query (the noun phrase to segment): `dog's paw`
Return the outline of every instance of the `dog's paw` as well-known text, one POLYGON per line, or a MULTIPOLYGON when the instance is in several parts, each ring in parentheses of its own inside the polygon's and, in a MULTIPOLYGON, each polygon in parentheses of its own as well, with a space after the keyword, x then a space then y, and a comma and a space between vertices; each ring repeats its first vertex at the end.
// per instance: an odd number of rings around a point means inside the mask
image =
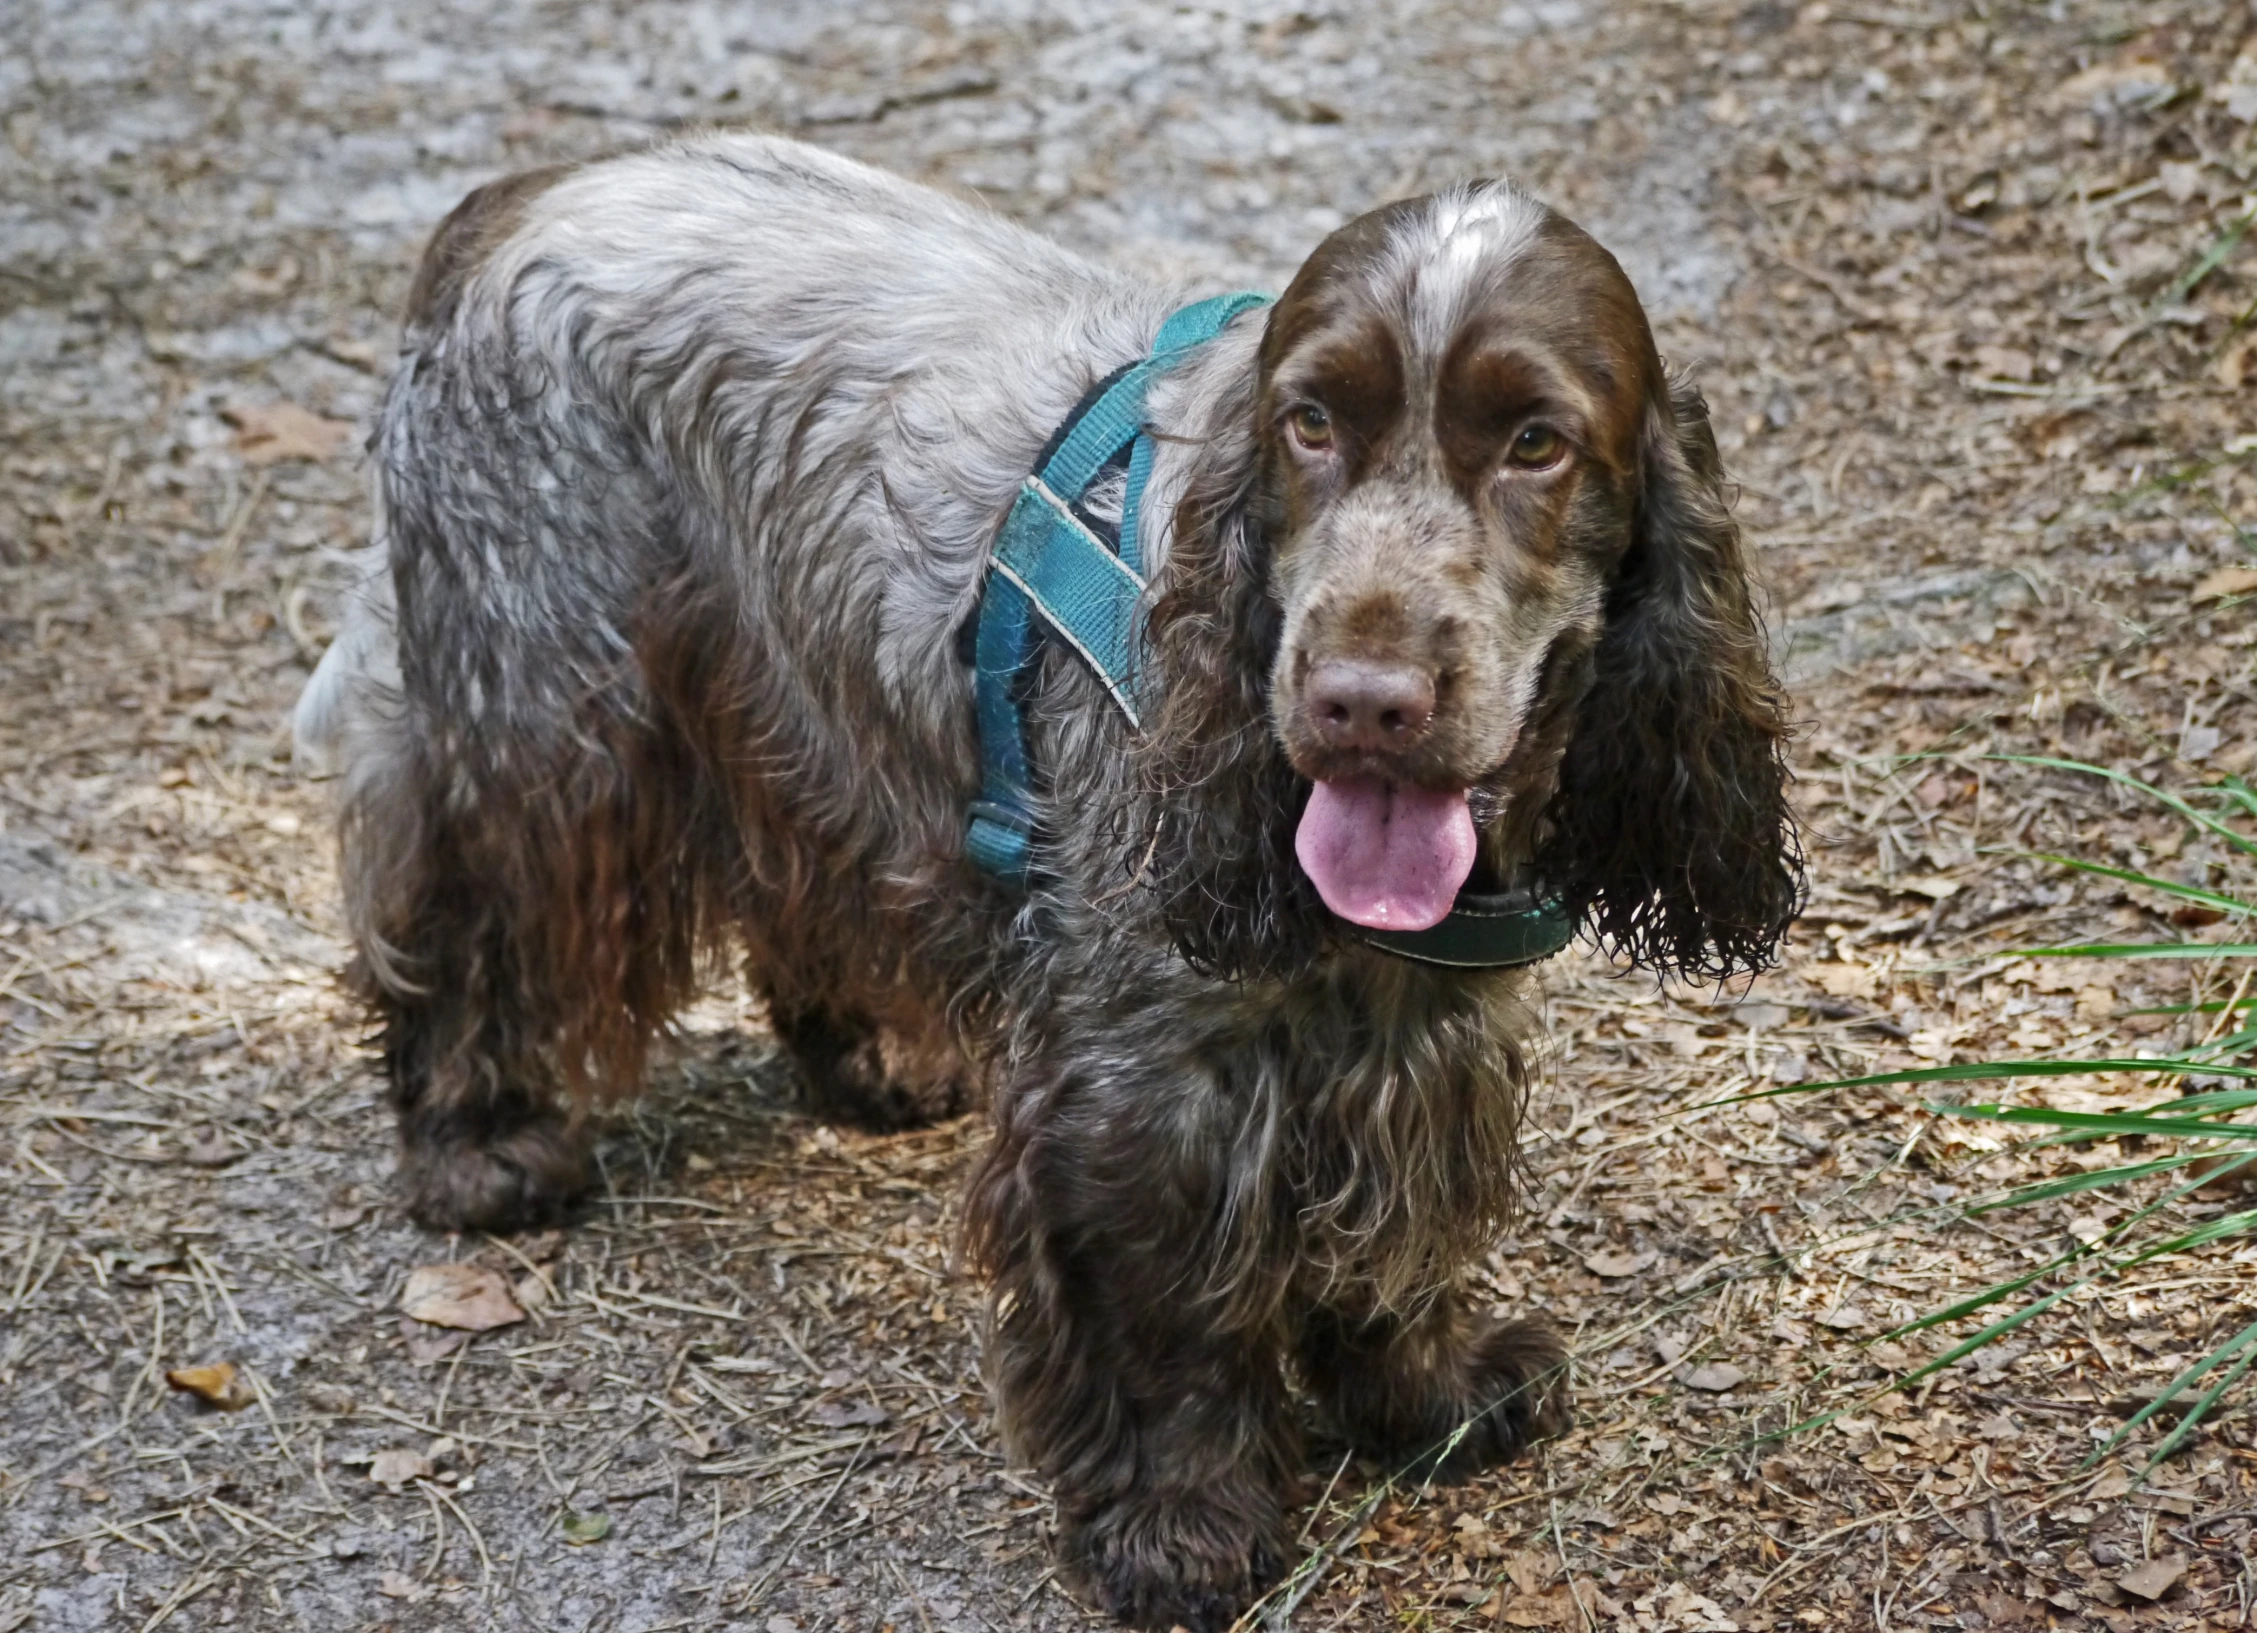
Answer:
POLYGON ((482 1230, 501 1234, 552 1223, 586 1183, 586 1143, 569 1129, 563 1116, 552 1112, 486 1141, 464 1139, 446 1143, 409 1140, 403 1147, 399 1171, 409 1213, 421 1226, 438 1231, 482 1230))
POLYGON ((1178 1626, 1196 1633, 1222 1633, 1283 1574, 1287 1550, 1283 1520, 1274 1497, 1225 1484, 1202 1493, 1139 1494, 1065 1523, 1060 1540, 1061 1561, 1108 1614, 1129 1627, 1161 1633, 1178 1626))
POLYGON ((1572 1422, 1568 1351, 1557 1333, 1541 1319, 1491 1323, 1473 1336, 1468 1368, 1469 1392, 1461 1407, 1463 1427, 1432 1454, 1431 1477, 1444 1481, 1468 1476, 1482 1468, 1512 1460, 1535 1442, 1562 1433, 1572 1422))
POLYGON ((959 1115, 977 1104, 974 1073, 948 1039, 899 1039, 858 1016, 772 1006, 771 1025, 798 1068, 801 1102, 814 1116, 883 1134, 921 1127, 959 1115))
POLYGON ((805 1102, 813 1115, 875 1133, 889 1133, 921 1128, 959 1115, 976 1103, 971 1087, 960 1078, 951 1076, 925 1081, 897 1074, 874 1041, 839 1058, 822 1076, 808 1074, 805 1102))

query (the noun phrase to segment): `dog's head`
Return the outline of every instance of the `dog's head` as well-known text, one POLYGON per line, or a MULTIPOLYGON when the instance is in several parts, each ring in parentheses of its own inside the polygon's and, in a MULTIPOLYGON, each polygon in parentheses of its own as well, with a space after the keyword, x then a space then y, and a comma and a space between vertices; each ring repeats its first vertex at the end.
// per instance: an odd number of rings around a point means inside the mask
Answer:
POLYGON ((1273 966, 1311 922, 1310 889, 1341 918, 1381 928, 1422 928, 1446 914, 1460 885, 1527 871, 1603 937, 1644 963, 1714 976, 1764 963, 1799 901, 1800 875, 1779 750, 1786 730, 1701 399, 1666 376, 1633 288, 1611 256, 1573 225, 1508 185, 1488 184, 1385 207, 1346 225, 1319 246, 1269 315, 1238 474, 1187 501, 1149 634, 1165 692, 1155 738, 1176 790, 1223 808, 1178 824, 1183 845, 1219 845, 1207 862, 1177 850, 1184 878, 1163 883, 1177 937, 1195 960, 1234 970, 1273 966), (1183 761, 1195 743, 1240 756, 1241 780, 1183 761), (1264 742, 1251 741, 1245 706, 1259 706, 1264 742))

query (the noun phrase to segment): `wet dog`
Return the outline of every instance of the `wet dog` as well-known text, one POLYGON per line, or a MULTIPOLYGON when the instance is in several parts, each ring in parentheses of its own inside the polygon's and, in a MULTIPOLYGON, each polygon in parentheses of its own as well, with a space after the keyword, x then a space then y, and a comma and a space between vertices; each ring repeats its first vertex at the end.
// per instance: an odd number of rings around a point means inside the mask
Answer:
POLYGON ((1034 862, 1023 887, 987 876, 963 852, 980 763, 966 645, 999 524, 1048 440, 1096 382, 1150 348, 1174 293, 1098 267, 965 202, 784 140, 713 135, 481 188, 444 223, 422 265, 374 443, 381 561, 300 704, 301 742, 338 766, 356 975, 380 1019, 411 1208, 432 1226, 504 1229, 552 1214, 582 1179, 576 1103, 637 1087, 650 1046, 716 959, 737 956, 814 1091, 866 1121, 930 1115, 990 1094, 996 1134, 970 1185, 969 1242, 994 1291, 988 1364, 1009 1442, 1056 1485, 1064 1560, 1114 1614, 1143 1627, 1221 1628, 1286 1566, 1303 1394, 1355 1448, 1451 1474, 1508 1456, 1562 1419, 1561 1346, 1540 1323, 1475 1313, 1460 1280, 1511 1208, 1533 1018, 1526 971, 1422 962, 1374 941, 1445 918, 1462 892, 1524 890, 1633 961, 1711 978, 1763 964, 1798 904, 1801 877, 1779 758, 1785 727, 1702 401, 1665 373, 1628 279, 1587 235, 1507 183, 1389 204, 1330 235, 1271 308, 1243 313, 1158 376, 1145 406, 1156 453, 1138 513, 1144 710, 1133 730, 1067 642, 1048 642, 1016 689, 1036 774, 1034 862))

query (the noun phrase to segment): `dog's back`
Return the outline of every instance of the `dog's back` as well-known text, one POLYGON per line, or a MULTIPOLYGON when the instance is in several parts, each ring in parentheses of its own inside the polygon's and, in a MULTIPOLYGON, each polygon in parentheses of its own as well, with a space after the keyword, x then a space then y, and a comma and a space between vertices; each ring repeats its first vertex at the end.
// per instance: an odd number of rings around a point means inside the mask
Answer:
POLYGON ((571 1185, 576 1147, 554 1103, 638 1084, 646 1048, 724 938, 742 937, 780 1034, 849 1112, 884 1120, 958 1104, 971 1084, 942 1016, 965 1001, 993 937, 978 894, 937 884, 955 871, 964 795, 976 783, 969 694, 956 634, 975 606, 988 539, 1047 435, 1093 378, 1147 344, 1167 302, 959 200, 787 141, 715 135, 575 169, 530 172, 474 192, 436 233, 412 290, 398 367, 372 443, 380 557, 299 706, 305 756, 343 774, 347 891, 362 984, 383 1015, 414 1206, 434 1223, 516 1220, 571 1185))

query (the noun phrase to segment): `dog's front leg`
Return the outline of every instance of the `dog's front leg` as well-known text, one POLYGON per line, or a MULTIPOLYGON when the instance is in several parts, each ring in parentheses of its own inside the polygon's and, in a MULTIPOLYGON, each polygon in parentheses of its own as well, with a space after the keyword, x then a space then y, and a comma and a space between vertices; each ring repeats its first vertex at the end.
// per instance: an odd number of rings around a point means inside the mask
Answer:
POLYGON ((1214 1147, 1165 1105, 1166 1092, 1067 1084, 1044 1095, 1037 1128, 1014 1132, 1007 1112, 1003 1140, 974 1194, 974 1225, 995 1281, 989 1367, 1012 1449, 1054 1483, 1060 1516, 1060 1561, 1111 1614, 1132 1627, 1220 1633, 1282 1573, 1289 1546, 1282 1501, 1298 1445, 1281 1367, 1286 1336, 1275 1319, 1236 1308, 1215 1286, 1223 1176, 1214 1147))
POLYGON ((1510 1459, 1534 1441, 1562 1431, 1570 1421, 1566 1350, 1555 1332, 1541 1320, 1508 1321, 1472 1313, 1453 1289, 1414 1317, 1357 1313, 1321 1306, 1309 1312, 1299 1348, 1304 1376, 1338 1429, 1360 1453, 1446 1482, 1510 1459))

